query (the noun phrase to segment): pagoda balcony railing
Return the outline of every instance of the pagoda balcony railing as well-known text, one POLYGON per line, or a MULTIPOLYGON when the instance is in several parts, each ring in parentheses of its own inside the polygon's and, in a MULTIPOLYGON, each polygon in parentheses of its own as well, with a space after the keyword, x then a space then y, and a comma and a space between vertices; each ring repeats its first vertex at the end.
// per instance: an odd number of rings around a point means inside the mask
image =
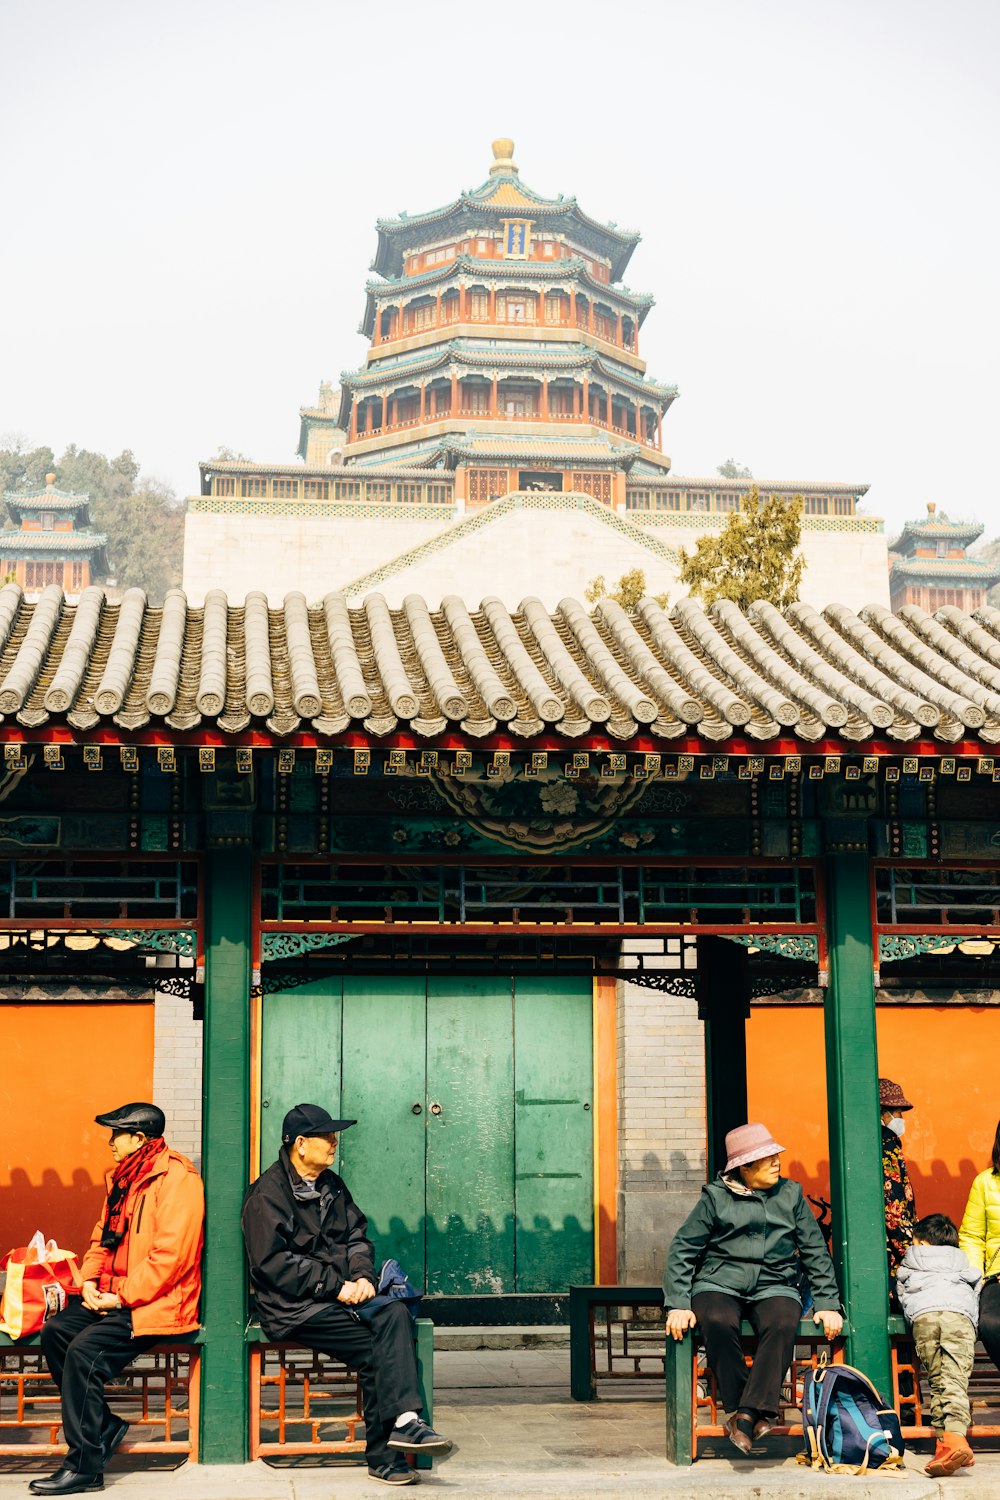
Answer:
POLYGON ((459 325, 473 324, 507 329, 513 327, 538 328, 572 328, 589 333, 609 346, 634 354, 638 353, 635 339, 618 338, 615 330, 596 324, 591 328, 587 317, 578 315, 575 322, 568 317, 552 317, 531 315, 520 318, 503 317, 499 311, 494 315, 468 312, 463 316, 457 311, 448 311, 417 326, 405 326, 401 329, 394 328, 372 345, 380 348, 401 340, 459 325))
POLYGON ((359 428, 356 435, 351 441, 358 442, 451 419, 464 419, 515 424, 525 422, 557 424, 583 424, 604 429, 628 439, 662 451, 659 444, 649 435, 638 435, 633 431, 619 424, 610 424, 602 418, 592 415, 551 412, 547 415, 534 411, 511 415, 499 410, 460 408, 456 411, 439 410, 432 414, 428 412, 422 419, 418 417, 368 428, 359 428))

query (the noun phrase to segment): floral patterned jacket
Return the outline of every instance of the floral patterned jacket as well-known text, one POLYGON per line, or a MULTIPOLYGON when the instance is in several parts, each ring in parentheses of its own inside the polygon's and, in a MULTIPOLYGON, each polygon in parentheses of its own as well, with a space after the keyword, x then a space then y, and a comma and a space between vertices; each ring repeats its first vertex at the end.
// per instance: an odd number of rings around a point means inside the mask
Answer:
POLYGON ((916 1215, 913 1189, 910 1181, 900 1138, 888 1127, 882 1126, 882 1151, 887 1251, 891 1292, 895 1289, 896 1272, 911 1241, 916 1215))

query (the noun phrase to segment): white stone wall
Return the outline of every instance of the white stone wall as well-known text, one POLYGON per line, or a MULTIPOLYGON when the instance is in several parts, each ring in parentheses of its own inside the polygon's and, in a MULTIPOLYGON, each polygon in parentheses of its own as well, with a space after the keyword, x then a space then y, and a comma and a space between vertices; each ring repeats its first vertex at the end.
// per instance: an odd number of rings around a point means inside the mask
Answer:
MULTIPOLYGON (((251 589, 264 589, 272 605, 279 605, 287 592, 301 589, 311 603, 387 565, 387 576, 369 581, 354 597, 377 590, 396 608, 411 591, 423 595, 433 609, 446 594, 458 594, 473 608, 491 594, 513 607, 530 594, 552 609, 566 596, 579 598, 598 573, 613 587, 624 573, 641 567, 650 593, 668 593, 671 603, 683 596, 673 558, 682 548, 691 551, 704 529, 676 525, 644 513, 589 513, 568 496, 548 509, 522 508, 487 517, 445 545, 435 547, 434 541, 463 518, 449 507, 418 520, 401 506, 390 515, 366 513, 363 504, 358 517, 266 513, 269 502, 262 502, 261 514, 189 510, 186 516, 183 585, 192 604, 200 604, 209 588, 219 587, 240 602, 251 589), (421 550, 397 569, 390 565, 414 549, 421 550)), ((884 532, 808 528, 802 533, 806 566, 801 597, 819 609, 835 601, 857 610, 870 603, 889 604, 888 557, 884 532)))
POLYGON ((696 1199, 705 1179, 706 1141, 704 1037, 695 1001, 624 981, 619 983, 618 1014, 619 1083, 619 1195, 618 1210, 619 1280, 629 1284, 655 1284, 661 1279, 667 1245, 696 1199))
POLYGON ((288 591, 302 590, 310 603, 319 602, 326 593, 343 586, 357 576, 436 535, 454 520, 450 507, 442 506, 442 516, 424 520, 407 519, 401 507, 400 516, 385 520, 363 516, 353 519, 316 516, 221 514, 188 510, 185 519, 183 586, 191 603, 200 606, 208 589, 221 587, 232 600, 242 601, 250 590, 264 590, 271 606, 280 605, 288 591))
POLYGON ((166 1117, 166 1139, 171 1146, 200 1165, 201 1155, 202 1075, 202 1023, 193 1019, 191 1001, 156 990, 154 1010, 154 1058, 153 1101, 163 1110, 166 1117))

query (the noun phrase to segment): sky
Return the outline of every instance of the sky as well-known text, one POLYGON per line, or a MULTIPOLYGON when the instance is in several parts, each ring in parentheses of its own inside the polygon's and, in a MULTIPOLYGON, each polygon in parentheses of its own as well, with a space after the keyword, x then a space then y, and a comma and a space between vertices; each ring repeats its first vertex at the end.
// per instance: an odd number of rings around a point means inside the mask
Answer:
POLYGON ((731 456, 760 478, 868 483, 867 513, 884 516, 890 537, 932 501, 953 517, 976 517, 1000 535, 995 429, 1000 402, 1000 299, 997 281, 1000 5, 986 0, 662 0, 507 7, 385 0, 377 7, 332 0, 46 0, 0 0, 0 287, 0 441, 134 451, 144 470, 184 495, 198 492, 198 464, 224 445, 266 462, 291 459, 298 440, 298 407, 315 402, 320 383, 362 363, 367 345, 358 332, 377 218, 428 210, 487 179, 493 137, 512 136, 523 181, 545 195, 575 195, 589 215, 643 232, 625 282, 656 297, 640 341, 652 377, 681 388, 663 428, 675 474, 706 475, 731 456))

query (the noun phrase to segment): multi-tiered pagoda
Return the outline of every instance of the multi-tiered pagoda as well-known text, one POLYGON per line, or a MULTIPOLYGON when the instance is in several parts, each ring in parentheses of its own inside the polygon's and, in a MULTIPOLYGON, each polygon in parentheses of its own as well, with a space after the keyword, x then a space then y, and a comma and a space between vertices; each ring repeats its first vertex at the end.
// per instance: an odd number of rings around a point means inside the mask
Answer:
POLYGON ((367 468, 400 465, 455 469, 455 496, 476 505, 517 490, 573 491, 624 504, 625 475, 638 463, 655 475, 670 470, 662 449, 662 419, 677 390, 648 380, 639 351, 639 329, 654 299, 631 291, 621 281, 640 235, 589 218, 574 198, 545 198, 523 185, 512 157, 513 141, 493 142, 494 161, 487 182, 432 213, 381 220, 362 330, 371 342, 365 366, 344 375, 338 412, 304 411, 302 453, 307 463, 326 454, 332 420, 347 437, 343 462, 367 468))
MULTIPOLYGON (((365 364, 320 387, 319 401, 300 412, 299 462, 269 463, 217 459, 201 464, 201 493, 187 502, 183 586, 195 600, 216 586, 235 594, 263 585, 275 603, 291 588, 315 597, 336 586, 355 599, 377 589, 398 603, 411 591, 436 601, 455 591, 474 604, 487 594, 542 596, 553 605, 564 595, 580 596, 600 572, 614 580, 640 570, 651 593, 675 589, 682 553, 744 503, 746 479, 677 477, 663 449, 663 418, 678 391, 647 378, 639 334, 653 300, 622 282, 640 235, 590 217, 572 196, 544 197, 522 183, 510 140, 500 139, 486 182, 435 211, 381 220, 360 332, 369 342, 365 364)), ((763 480, 761 491, 804 496, 805 595, 820 603, 837 593, 852 607, 887 596, 886 549, 882 521, 856 512, 865 486, 763 480)))

